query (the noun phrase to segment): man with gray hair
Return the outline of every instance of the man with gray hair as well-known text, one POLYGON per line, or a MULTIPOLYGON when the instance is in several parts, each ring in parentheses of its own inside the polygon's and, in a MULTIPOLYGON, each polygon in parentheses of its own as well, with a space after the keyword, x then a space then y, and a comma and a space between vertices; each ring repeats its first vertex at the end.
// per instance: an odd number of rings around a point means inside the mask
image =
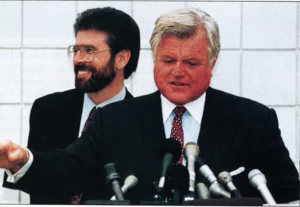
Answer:
MULTIPOLYGON (((229 94, 209 87, 213 70, 220 50, 219 29, 215 21, 207 13, 194 9, 182 9, 166 14, 158 19, 150 41, 155 64, 154 69, 154 76, 158 91, 152 94, 114 104, 97 110, 96 116, 80 139, 64 150, 60 150, 46 155, 36 152, 31 152, 18 146, 10 141, 4 141, 0 143, 0 167, 13 171, 15 180, 23 190, 29 191, 48 184, 52 188, 59 186, 71 186, 67 183, 75 183, 72 190, 80 188, 87 176, 96 173, 101 174, 102 167, 105 163, 114 162, 122 178, 129 173, 134 173, 140 176, 140 185, 125 198, 141 201, 151 198, 151 185, 159 179, 161 157, 158 151, 162 142, 167 138, 179 140, 182 148, 189 142, 197 143, 200 147, 200 155, 205 164, 209 166, 215 174, 225 171, 232 171, 242 166, 246 168, 246 172, 235 178, 235 182, 244 197, 259 197, 258 193, 250 186, 247 176, 248 172, 255 168, 259 169, 266 175, 271 192, 277 202, 287 202, 299 199, 298 173, 281 138, 277 117, 274 110, 256 102, 229 94), (27 181, 34 177, 37 182, 33 184, 27 181), (22 178, 25 168, 29 169, 22 178), (46 172, 53 172, 49 176, 46 172)), ((185 165, 186 160, 182 157, 178 160, 185 165)), ((202 179, 200 175, 196 175, 197 182, 202 179)), ((102 195, 98 196, 102 199, 108 199, 102 195)))

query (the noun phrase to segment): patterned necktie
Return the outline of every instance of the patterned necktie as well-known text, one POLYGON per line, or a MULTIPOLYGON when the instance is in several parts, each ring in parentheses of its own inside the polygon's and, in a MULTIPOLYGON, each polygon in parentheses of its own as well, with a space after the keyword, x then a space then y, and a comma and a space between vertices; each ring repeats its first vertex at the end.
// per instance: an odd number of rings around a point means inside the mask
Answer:
MULTIPOLYGON (((95 117, 96 113, 96 107, 97 106, 93 107, 89 114, 89 115, 86 121, 83 129, 82 132, 86 132, 88 127, 88 126, 94 117, 95 117)), ((82 200, 83 192, 79 193, 81 194, 74 195, 71 199, 71 203, 72 205, 76 205, 80 204, 81 200, 82 200)))
POLYGON ((175 116, 173 120, 171 134, 170 138, 177 140, 180 144, 182 149, 181 157, 179 161, 179 163, 183 164, 182 163, 183 159, 183 154, 184 140, 184 136, 182 126, 182 115, 185 113, 186 109, 184 106, 177 106, 173 111, 175 114, 175 116))
POLYGON ((94 106, 90 112, 88 117, 86 121, 83 129, 82 132, 86 132, 88 127, 88 126, 94 117, 95 117, 96 113, 96 106, 94 106))

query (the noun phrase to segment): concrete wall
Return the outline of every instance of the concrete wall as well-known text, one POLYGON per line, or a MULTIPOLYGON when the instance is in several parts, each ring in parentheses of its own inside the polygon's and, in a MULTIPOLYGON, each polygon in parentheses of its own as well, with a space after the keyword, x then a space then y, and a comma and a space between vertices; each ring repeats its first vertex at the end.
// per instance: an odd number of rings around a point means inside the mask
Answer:
MULTIPOLYGON (((300 102, 299 33, 300 7, 298 2, 221 2, 153 1, 81 1, 0 1, 0 140, 7 138, 26 146, 29 128, 28 123, 29 115, 32 104, 35 99, 46 94, 73 88, 74 78, 72 67, 67 58, 66 47, 74 43, 73 24, 77 13, 92 7, 112 6, 127 12, 136 20, 141 29, 142 45, 141 56, 137 71, 131 79, 125 82, 129 89, 135 96, 146 94, 155 91, 156 87, 153 80, 153 63, 150 50, 149 39, 156 18, 171 10, 188 7, 197 7, 211 14, 219 24, 221 33, 221 52, 214 73, 212 86, 237 95, 253 99, 275 109, 278 115, 284 141, 290 152, 291 157, 299 171, 300 102)), ((27 194, 0 188, 0 203, 27 204, 29 200, 27 194)), ((3 170, 0 170, 0 184, 2 184, 3 170)))

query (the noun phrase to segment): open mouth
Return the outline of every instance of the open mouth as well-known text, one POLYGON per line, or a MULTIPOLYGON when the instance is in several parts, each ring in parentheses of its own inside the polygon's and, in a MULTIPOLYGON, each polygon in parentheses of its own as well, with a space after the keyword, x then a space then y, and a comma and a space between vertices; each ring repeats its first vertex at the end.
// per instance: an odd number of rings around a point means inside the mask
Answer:
POLYGON ((171 84, 175 86, 180 86, 178 87, 182 86, 186 86, 186 84, 177 82, 171 82, 171 84))
POLYGON ((88 71, 86 70, 80 70, 79 72, 78 70, 78 75, 83 75, 88 73, 88 71))
POLYGON ((79 79, 84 78, 90 73, 92 72, 88 70, 78 70, 77 77, 77 78, 81 78, 79 79))

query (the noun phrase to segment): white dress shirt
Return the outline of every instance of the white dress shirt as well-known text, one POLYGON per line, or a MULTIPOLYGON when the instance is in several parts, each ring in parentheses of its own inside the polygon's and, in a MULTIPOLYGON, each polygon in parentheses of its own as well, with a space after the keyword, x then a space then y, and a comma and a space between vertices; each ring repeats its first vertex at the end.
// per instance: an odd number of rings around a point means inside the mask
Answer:
MULTIPOLYGON (((96 106, 96 105, 90 97, 85 93, 84 96, 83 108, 82 112, 80 125, 79 136, 77 137, 80 137, 84 126, 90 112, 95 105, 96 107, 96 108, 100 107, 104 107, 104 106, 114 102, 120 101, 125 99, 126 94, 126 90, 124 86, 123 88, 119 94, 108 100, 99 104, 96 106)), ((13 174, 9 170, 5 170, 8 175, 7 182, 15 183, 25 175, 25 174, 29 169, 33 162, 34 157, 30 150, 26 148, 28 150, 29 154, 29 159, 28 161, 17 173, 13 174)))
MULTIPOLYGON (((201 124, 206 96, 206 91, 203 95, 196 100, 192 102, 189 102, 183 106, 187 109, 183 115, 182 120, 182 125, 184 137, 184 146, 189 142, 193 142, 197 143, 200 131, 201 124)), ((177 106, 162 95, 161 96, 163 121, 164 125, 165 133, 166 138, 170 138, 172 126, 172 123, 175 116, 175 114, 173 111, 175 108, 177 106)), ((186 161, 187 160, 183 159, 183 163, 185 166, 186 161)))

